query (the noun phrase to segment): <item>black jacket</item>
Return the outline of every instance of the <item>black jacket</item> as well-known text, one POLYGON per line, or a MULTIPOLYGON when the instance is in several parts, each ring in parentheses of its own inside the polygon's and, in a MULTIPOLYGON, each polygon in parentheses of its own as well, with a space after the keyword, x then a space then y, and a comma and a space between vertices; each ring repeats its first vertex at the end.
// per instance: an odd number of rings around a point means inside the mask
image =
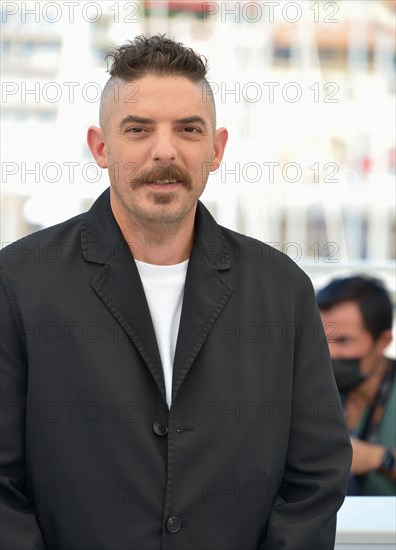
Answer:
POLYGON ((329 355, 310 280, 289 258, 267 245, 219 226, 200 202, 197 209, 195 243, 190 257, 174 364, 172 407, 168 410, 161 363, 149 311, 135 262, 112 214, 107 189, 87 213, 19 240, 2 250, 1 465, 0 548, 6 550, 331 550, 334 545, 336 513, 343 501, 350 464, 350 445, 330 364, 329 355))

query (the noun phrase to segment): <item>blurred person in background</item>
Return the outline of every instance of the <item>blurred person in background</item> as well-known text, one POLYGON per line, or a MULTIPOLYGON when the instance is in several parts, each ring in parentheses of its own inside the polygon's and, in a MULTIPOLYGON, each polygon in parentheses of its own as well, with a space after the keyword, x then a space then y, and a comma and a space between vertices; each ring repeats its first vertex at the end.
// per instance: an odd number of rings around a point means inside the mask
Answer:
POLYGON ((382 283, 377 279, 365 276, 353 276, 334 280, 316 294, 329 346, 335 376, 341 397, 351 438, 353 457, 348 490, 349 495, 364 495, 387 496, 396 495, 396 382, 395 377, 396 361, 383 354, 392 339, 392 302, 382 283))

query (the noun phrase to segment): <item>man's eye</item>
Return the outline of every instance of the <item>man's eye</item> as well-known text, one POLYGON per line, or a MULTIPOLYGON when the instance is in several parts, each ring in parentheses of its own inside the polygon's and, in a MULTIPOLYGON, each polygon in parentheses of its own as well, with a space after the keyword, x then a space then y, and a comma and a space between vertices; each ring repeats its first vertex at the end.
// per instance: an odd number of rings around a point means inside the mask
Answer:
POLYGON ((143 130, 142 128, 138 127, 130 127, 132 128, 127 128, 126 132, 128 133, 132 133, 137 134, 142 132, 143 130))
POLYGON ((329 336, 328 338, 328 342, 340 344, 344 345, 348 344, 352 342, 352 338, 348 337, 333 337, 329 336))
POLYGON ((183 128, 184 132, 189 133, 202 133, 202 130, 198 128, 194 127, 185 127, 183 128))

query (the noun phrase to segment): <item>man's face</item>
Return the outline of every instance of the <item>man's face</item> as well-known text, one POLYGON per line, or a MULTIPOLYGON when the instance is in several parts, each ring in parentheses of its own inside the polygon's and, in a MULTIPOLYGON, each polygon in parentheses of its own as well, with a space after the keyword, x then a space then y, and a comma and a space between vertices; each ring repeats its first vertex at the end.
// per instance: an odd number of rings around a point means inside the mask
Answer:
POLYGON ((91 149, 99 165, 103 168, 108 168, 111 185, 111 204, 115 216, 139 225, 177 225, 195 214, 196 203, 204 190, 210 169, 216 169, 221 161, 228 135, 224 128, 214 132, 209 102, 203 101, 202 87, 181 76, 166 76, 148 75, 133 82, 118 81, 118 99, 113 93, 109 93, 104 109, 103 128, 90 128, 88 138, 91 149))
POLYGON ((327 311, 321 311, 321 317, 324 327, 332 359, 344 359, 361 358, 360 367, 361 374, 370 374, 375 367, 378 359, 382 357, 383 345, 374 341, 373 337, 366 329, 363 324, 362 315, 356 302, 350 301, 346 301, 336 305, 327 311))

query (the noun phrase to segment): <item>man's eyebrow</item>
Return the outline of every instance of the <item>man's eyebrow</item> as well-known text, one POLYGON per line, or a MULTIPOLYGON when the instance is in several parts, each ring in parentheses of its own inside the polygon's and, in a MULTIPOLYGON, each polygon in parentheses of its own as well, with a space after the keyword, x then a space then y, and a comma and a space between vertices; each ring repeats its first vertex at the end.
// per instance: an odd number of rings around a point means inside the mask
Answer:
POLYGON ((190 124, 197 123, 201 125, 205 130, 207 127, 205 120, 201 117, 197 115, 187 117, 175 120, 174 122, 177 124, 190 124))
POLYGON ((132 115, 127 115, 129 116, 124 117, 120 123, 119 127, 121 128, 125 125, 130 123, 145 124, 153 124, 154 120, 148 118, 144 118, 132 115))
MULTIPOLYGON (((156 122, 152 119, 131 115, 128 115, 122 119, 119 125, 120 129, 127 124, 131 123, 144 124, 153 124, 156 122)), ((191 124, 198 123, 206 130, 207 126, 205 121, 202 117, 197 115, 193 115, 193 116, 177 119, 173 121, 176 124, 191 124)))

